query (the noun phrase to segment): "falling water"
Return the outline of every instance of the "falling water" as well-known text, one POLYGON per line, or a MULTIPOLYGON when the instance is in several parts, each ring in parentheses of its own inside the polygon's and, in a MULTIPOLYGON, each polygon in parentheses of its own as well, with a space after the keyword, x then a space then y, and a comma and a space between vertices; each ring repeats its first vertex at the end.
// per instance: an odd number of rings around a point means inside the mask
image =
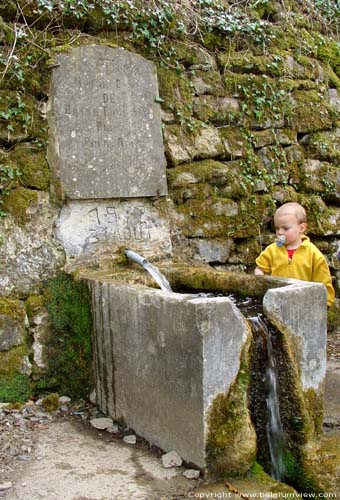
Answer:
POLYGON ((151 275, 160 287, 162 291, 171 292, 172 292, 172 289, 169 282, 165 276, 159 271, 159 269, 146 260, 143 264, 143 268, 151 275))
POLYGON ((162 291, 172 292, 170 284, 166 277, 158 270, 158 268, 153 265, 145 258, 134 251, 133 250, 125 249, 124 252, 127 258, 140 265, 151 275, 160 287, 162 291))
POLYGON ((285 474, 285 467, 283 458, 285 445, 284 434, 279 409, 278 386, 278 378, 276 365, 272 342, 272 334, 260 314, 256 317, 248 318, 252 324, 257 333, 264 337, 264 342, 266 346, 267 354, 267 365, 266 372, 267 394, 266 400, 267 410, 267 436, 272 468, 271 474, 273 478, 279 481, 283 481, 285 474))

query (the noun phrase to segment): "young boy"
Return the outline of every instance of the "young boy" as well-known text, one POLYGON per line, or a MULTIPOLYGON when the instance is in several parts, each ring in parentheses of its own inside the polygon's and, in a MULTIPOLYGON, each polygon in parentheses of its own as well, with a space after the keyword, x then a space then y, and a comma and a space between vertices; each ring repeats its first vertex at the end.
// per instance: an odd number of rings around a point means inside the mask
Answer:
POLYGON ((307 227, 306 214, 305 210, 299 203, 289 202, 277 209, 274 215, 274 220, 278 241, 266 247, 256 260, 257 266, 255 270, 255 275, 269 274, 275 276, 294 278, 300 280, 318 282, 325 284, 327 291, 327 304, 329 308, 333 304, 335 293, 332 284, 332 280, 326 259, 323 255, 304 233, 307 227))

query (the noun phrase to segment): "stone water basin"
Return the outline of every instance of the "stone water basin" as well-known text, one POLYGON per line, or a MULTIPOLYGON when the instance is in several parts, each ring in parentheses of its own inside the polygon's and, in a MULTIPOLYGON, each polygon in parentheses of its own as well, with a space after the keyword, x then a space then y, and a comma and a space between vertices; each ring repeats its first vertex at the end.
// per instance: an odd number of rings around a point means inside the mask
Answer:
MULTIPOLYGON (((247 472, 256 458, 258 442, 248 403, 251 349, 253 338, 249 323, 235 303, 228 296, 206 297, 194 292, 205 290, 263 298, 263 311, 284 337, 286 365, 293 374, 288 383, 293 379, 294 411, 303 421, 300 440, 304 445, 318 433, 318 423, 315 408, 322 406, 323 386, 326 368, 326 291, 322 284, 218 271, 208 267, 167 264, 158 268, 168 277, 174 292, 162 292, 143 269, 133 263, 111 271, 83 272, 80 277, 87 281, 91 290, 94 325, 93 345, 97 404, 104 413, 132 428, 136 433, 165 451, 176 450, 183 460, 214 476, 241 475, 247 472), (187 291, 179 294, 176 290, 187 291)), ((294 447, 289 451, 294 455, 294 447)))

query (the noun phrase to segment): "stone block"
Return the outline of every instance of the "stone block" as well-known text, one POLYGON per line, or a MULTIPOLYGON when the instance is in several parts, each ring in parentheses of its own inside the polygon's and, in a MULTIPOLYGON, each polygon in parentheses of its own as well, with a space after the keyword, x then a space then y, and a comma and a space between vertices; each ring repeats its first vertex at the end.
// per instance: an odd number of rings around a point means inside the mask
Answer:
POLYGON ((23 344, 27 323, 27 318, 25 308, 23 303, 17 300, 14 300, 2 298, 0 301, 0 351, 7 351, 16 346, 23 344))
POLYGON ((295 340, 296 352, 295 356, 299 364, 302 387, 304 390, 311 389, 321 392, 323 387, 326 370, 327 315, 327 298, 325 285, 318 283, 313 283, 295 280, 284 279, 286 283, 293 283, 280 288, 269 289, 264 297, 263 305, 266 315, 281 329, 290 333, 295 340))
POLYGON ((76 257, 86 257, 107 252, 112 253, 125 246, 132 246, 135 251, 142 252, 148 257, 152 255, 169 255, 171 251, 171 244, 168 224, 154 204, 145 200, 131 200, 127 201, 111 200, 89 200, 85 201, 71 201, 63 206, 57 225, 56 234, 63 246, 67 256, 71 258, 76 257))
POLYGON ((56 56, 56 66, 53 71, 50 95, 50 107, 48 115, 50 131, 48 158, 56 180, 61 189, 61 195, 71 199, 80 199, 161 196, 167 193, 164 150, 161 129, 160 109, 157 103, 158 91, 157 77, 154 64, 140 56, 119 48, 113 49, 106 46, 91 45, 80 47, 56 56))
POLYGON ((115 419, 122 419, 137 433, 166 451, 174 450, 185 460, 203 468, 207 466, 206 457, 207 418, 213 399, 219 394, 227 394, 239 371, 242 349, 249 336, 249 326, 240 312, 227 297, 209 298, 198 298, 194 295, 170 294, 140 286, 118 285, 108 283, 91 281, 93 297, 95 337, 97 396, 100 409, 115 419))

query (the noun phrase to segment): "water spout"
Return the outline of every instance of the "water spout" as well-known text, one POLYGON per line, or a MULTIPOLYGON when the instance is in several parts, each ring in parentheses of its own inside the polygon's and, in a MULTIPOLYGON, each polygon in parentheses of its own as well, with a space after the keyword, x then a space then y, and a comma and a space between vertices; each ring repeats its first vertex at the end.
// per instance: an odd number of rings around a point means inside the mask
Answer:
POLYGON ((147 259, 146 259, 137 253, 131 250, 127 249, 124 252, 127 258, 135 262, 143 267, 144 267, 147 262, 148 262, 147 259))
POLYGON ((137 253, 129 249, 125 249, 124 253, 125 253, 126 257, 136 263, 143 267, 154 279, 160 287, 162 291, 173 292, 169 282, 165 276, 159 271, 157 267, 153 265, 146 259, 137 253))

